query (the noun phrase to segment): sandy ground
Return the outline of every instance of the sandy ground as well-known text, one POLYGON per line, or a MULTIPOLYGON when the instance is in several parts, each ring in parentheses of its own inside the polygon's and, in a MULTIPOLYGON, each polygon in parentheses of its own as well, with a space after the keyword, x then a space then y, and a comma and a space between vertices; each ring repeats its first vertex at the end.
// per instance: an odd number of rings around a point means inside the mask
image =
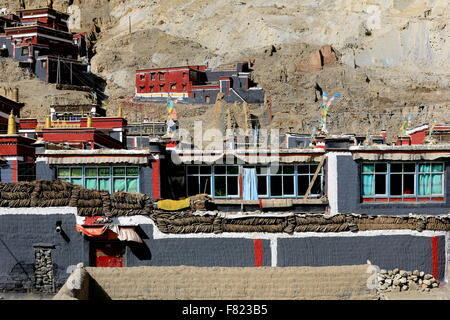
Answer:
POLYGON ((429 292, 422 292, 417 290, 413 290, 404 292, 390 292, 382 294, 382 299, 387 300, 450 300, 450 287, 445 287, 434 289, 429 292))
MULTIPOLYGON (((404 292, 392 292, 386 293, 381 296, 382 300, 450 300, 450 290, 447 288, 441 288, 436 290, 436 289, 429 292, 412 291, 404 292)), ((3 300, 52 300, 53 295, 45 294, 23 293, 0 293, 0 301, 3 300)))
POLYGON ((52 299, 54 295, 52 294, 47 294, 27 293, 0 293, 0 300, 50 300, 52 299))

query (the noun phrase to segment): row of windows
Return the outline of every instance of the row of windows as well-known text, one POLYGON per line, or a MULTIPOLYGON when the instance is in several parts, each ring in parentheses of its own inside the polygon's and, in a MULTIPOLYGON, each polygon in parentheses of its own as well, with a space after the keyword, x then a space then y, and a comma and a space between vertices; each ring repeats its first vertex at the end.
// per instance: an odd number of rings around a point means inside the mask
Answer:
MULTIPOLYGON (((157 92, 155 91, 165 92, 166 90, 167 85, 162 83, 160 84, 159 85, 159 89, 157 85, 156 89, 154 85, 149 85, 148 88, 150 92, 157 92)), ((171 83, 169 87, 171 91, 176 90, 177 90, 177 86, 176 83, 171 83)), ((180 88, 178 89, 185 90, 186 90, 186 84, 184 83, 182 83, 180 88)), ((145 89, 145 84, 141 84, 139 85, 140 89, 145 89)))
MULTIPOLYGON (((150 75, 150 80, 155 80, 156 78, 156 74, 158 74, 158 80, 165 80, 165 73, 161 72, 155 73, 157 72, 151 72, 150 75)), ((145 80, 146 76, 146 74, 142 73, 139 74, 139 78, 141 81, 145 80)), ((187 77, 187 73, 185 72, 182 73, 182 78, 186 78, 187 77)))
POLYGON ((110 193, 120 191, 133 192, 139 192, 139 167, 108 167, 104 166, 100 167, 95 167, 87 166, 85 167, 57 167, 57 178, 74 184, 77 184, 89 189, 102 190, 110 192, 110 193))
POLYGON ((363 163, 361 166, 361 177, 362 193, 363 197, 383 197, 395 198, 442 197, 444 194, 444 163, 422 163, 363 163))
MULTIPOLYGON (((257 184, 257 192, 259 198, 281 197, 303 197, 305 194, 317 168, 317 164, 303 164, 301 165, 281 165, 276 172, 273 167, 251 166, 245 166, 245 168, 253 169, 256 176, 257 184)), ((236 198, 240 196, 241 186, 239 180, 242 175, 240 169, 243 168, 235 165, 216 165, 212 166, 198 165, 190 165, 186 167, 186 185, 188 197, 200 193, 206 193, 214 197, 221 198, 236 198)), ((323 173, 322 168, 309 194, 313 197, 320 197, 323 193, 323 173)), ((247 187, 244 183, 241 187, 245 188, 247 187)))

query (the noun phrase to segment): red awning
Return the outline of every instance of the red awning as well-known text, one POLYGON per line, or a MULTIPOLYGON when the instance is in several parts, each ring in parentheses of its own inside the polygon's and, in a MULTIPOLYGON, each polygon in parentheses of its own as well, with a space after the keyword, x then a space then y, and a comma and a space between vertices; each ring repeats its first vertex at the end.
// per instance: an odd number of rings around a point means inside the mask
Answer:
POLYGON ((108 229, 109 228, 105 225, 101 227, 88 227, 86 228, 81 225, 77 224, 76 226, 76 230, 85 234, 90 237, 94 237, 103 235, 108 229))
POLYGON ((92 224, 96 220, 92 219, 86 219, 87 224, 82 225, 76 224, 76 230, 90 237, 105 237, 110 240, 114 239, 118 239, 121 241, 131 241, 140 243, 144 243, 143 242, 139 235, 135 232, 135 227, 115 226, 104 225, 92 224))

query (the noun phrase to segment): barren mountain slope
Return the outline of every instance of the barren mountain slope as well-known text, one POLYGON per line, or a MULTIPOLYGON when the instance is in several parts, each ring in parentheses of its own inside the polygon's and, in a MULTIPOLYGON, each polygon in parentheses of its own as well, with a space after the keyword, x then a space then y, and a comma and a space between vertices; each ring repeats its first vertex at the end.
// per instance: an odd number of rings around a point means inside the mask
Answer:
MULTIPOLYGON (((272 126, 279 126, 284 130, 303 131, 309 133, 319 117, 320 90, 339 93, 344 97, 330 107, 330 128, 332 133, 359 132, 377 133, 382 127, 390 130, 391 135, 397 134, 403 116, 414 114, 413 124, 420 124, 435 119, 446 122, 449 116, 450 32, 450 0, 310 0, 300 1, 278 0, 197 0, 193 1, 171 0, 138 1, 102 0, 54 0, 54 6, 72 13, 71 28, 89 32, 92 46, 92 70, 107 81, 106 94, 110 97, 105 103, 113 114, 121 98, 134 95, 134 70, 143 67, 170 66, 208 62, 211 68, 242 59, 254 61, 255 79, 272 100, 273 119, 272 126), (339 63, 327 65, 321 70, 307 69, 311 62, 310 56, 324 45, 332 45, 339 63)), ((206 110, 206 107, 179 107, 181 123, 190 126, 194 119, 203 118, 196 111, 194 116, 192 110, 206 110)), ((42 0, 24 0, 26 7, 34 7, 47 3, 42 0)), ((16 6, 17 2, 0 0, 0 6, 16 6)), ((163 113, 147 110, 148 114, 156 116, 163 113)))

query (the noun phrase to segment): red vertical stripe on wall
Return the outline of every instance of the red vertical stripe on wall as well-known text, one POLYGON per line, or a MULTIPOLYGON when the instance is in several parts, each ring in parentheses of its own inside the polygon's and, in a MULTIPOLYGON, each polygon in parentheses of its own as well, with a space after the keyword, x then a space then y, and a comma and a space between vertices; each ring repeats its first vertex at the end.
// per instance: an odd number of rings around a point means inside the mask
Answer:
POLYGON ((243 169, 240 169, 239 180, 239 195, 240 199, 243 199, 243 169))
POLYGON ((153 161, 152 170, 152 188, 153 186, 152 194, 154 199, 160 199, 161 195, 160 194, 160 159, 157 159, 153 161))
POLYGON ((260 239, 255 239, 253 240, 254 244, 254 257, 255 267, 259 267, 263 265, 263 253, 262 240, 260 239))
POLYGON ((435 237, 432 237, 432 274, 435 279, 438 279, 438 255, 439 239, 436 235, 435 237))

